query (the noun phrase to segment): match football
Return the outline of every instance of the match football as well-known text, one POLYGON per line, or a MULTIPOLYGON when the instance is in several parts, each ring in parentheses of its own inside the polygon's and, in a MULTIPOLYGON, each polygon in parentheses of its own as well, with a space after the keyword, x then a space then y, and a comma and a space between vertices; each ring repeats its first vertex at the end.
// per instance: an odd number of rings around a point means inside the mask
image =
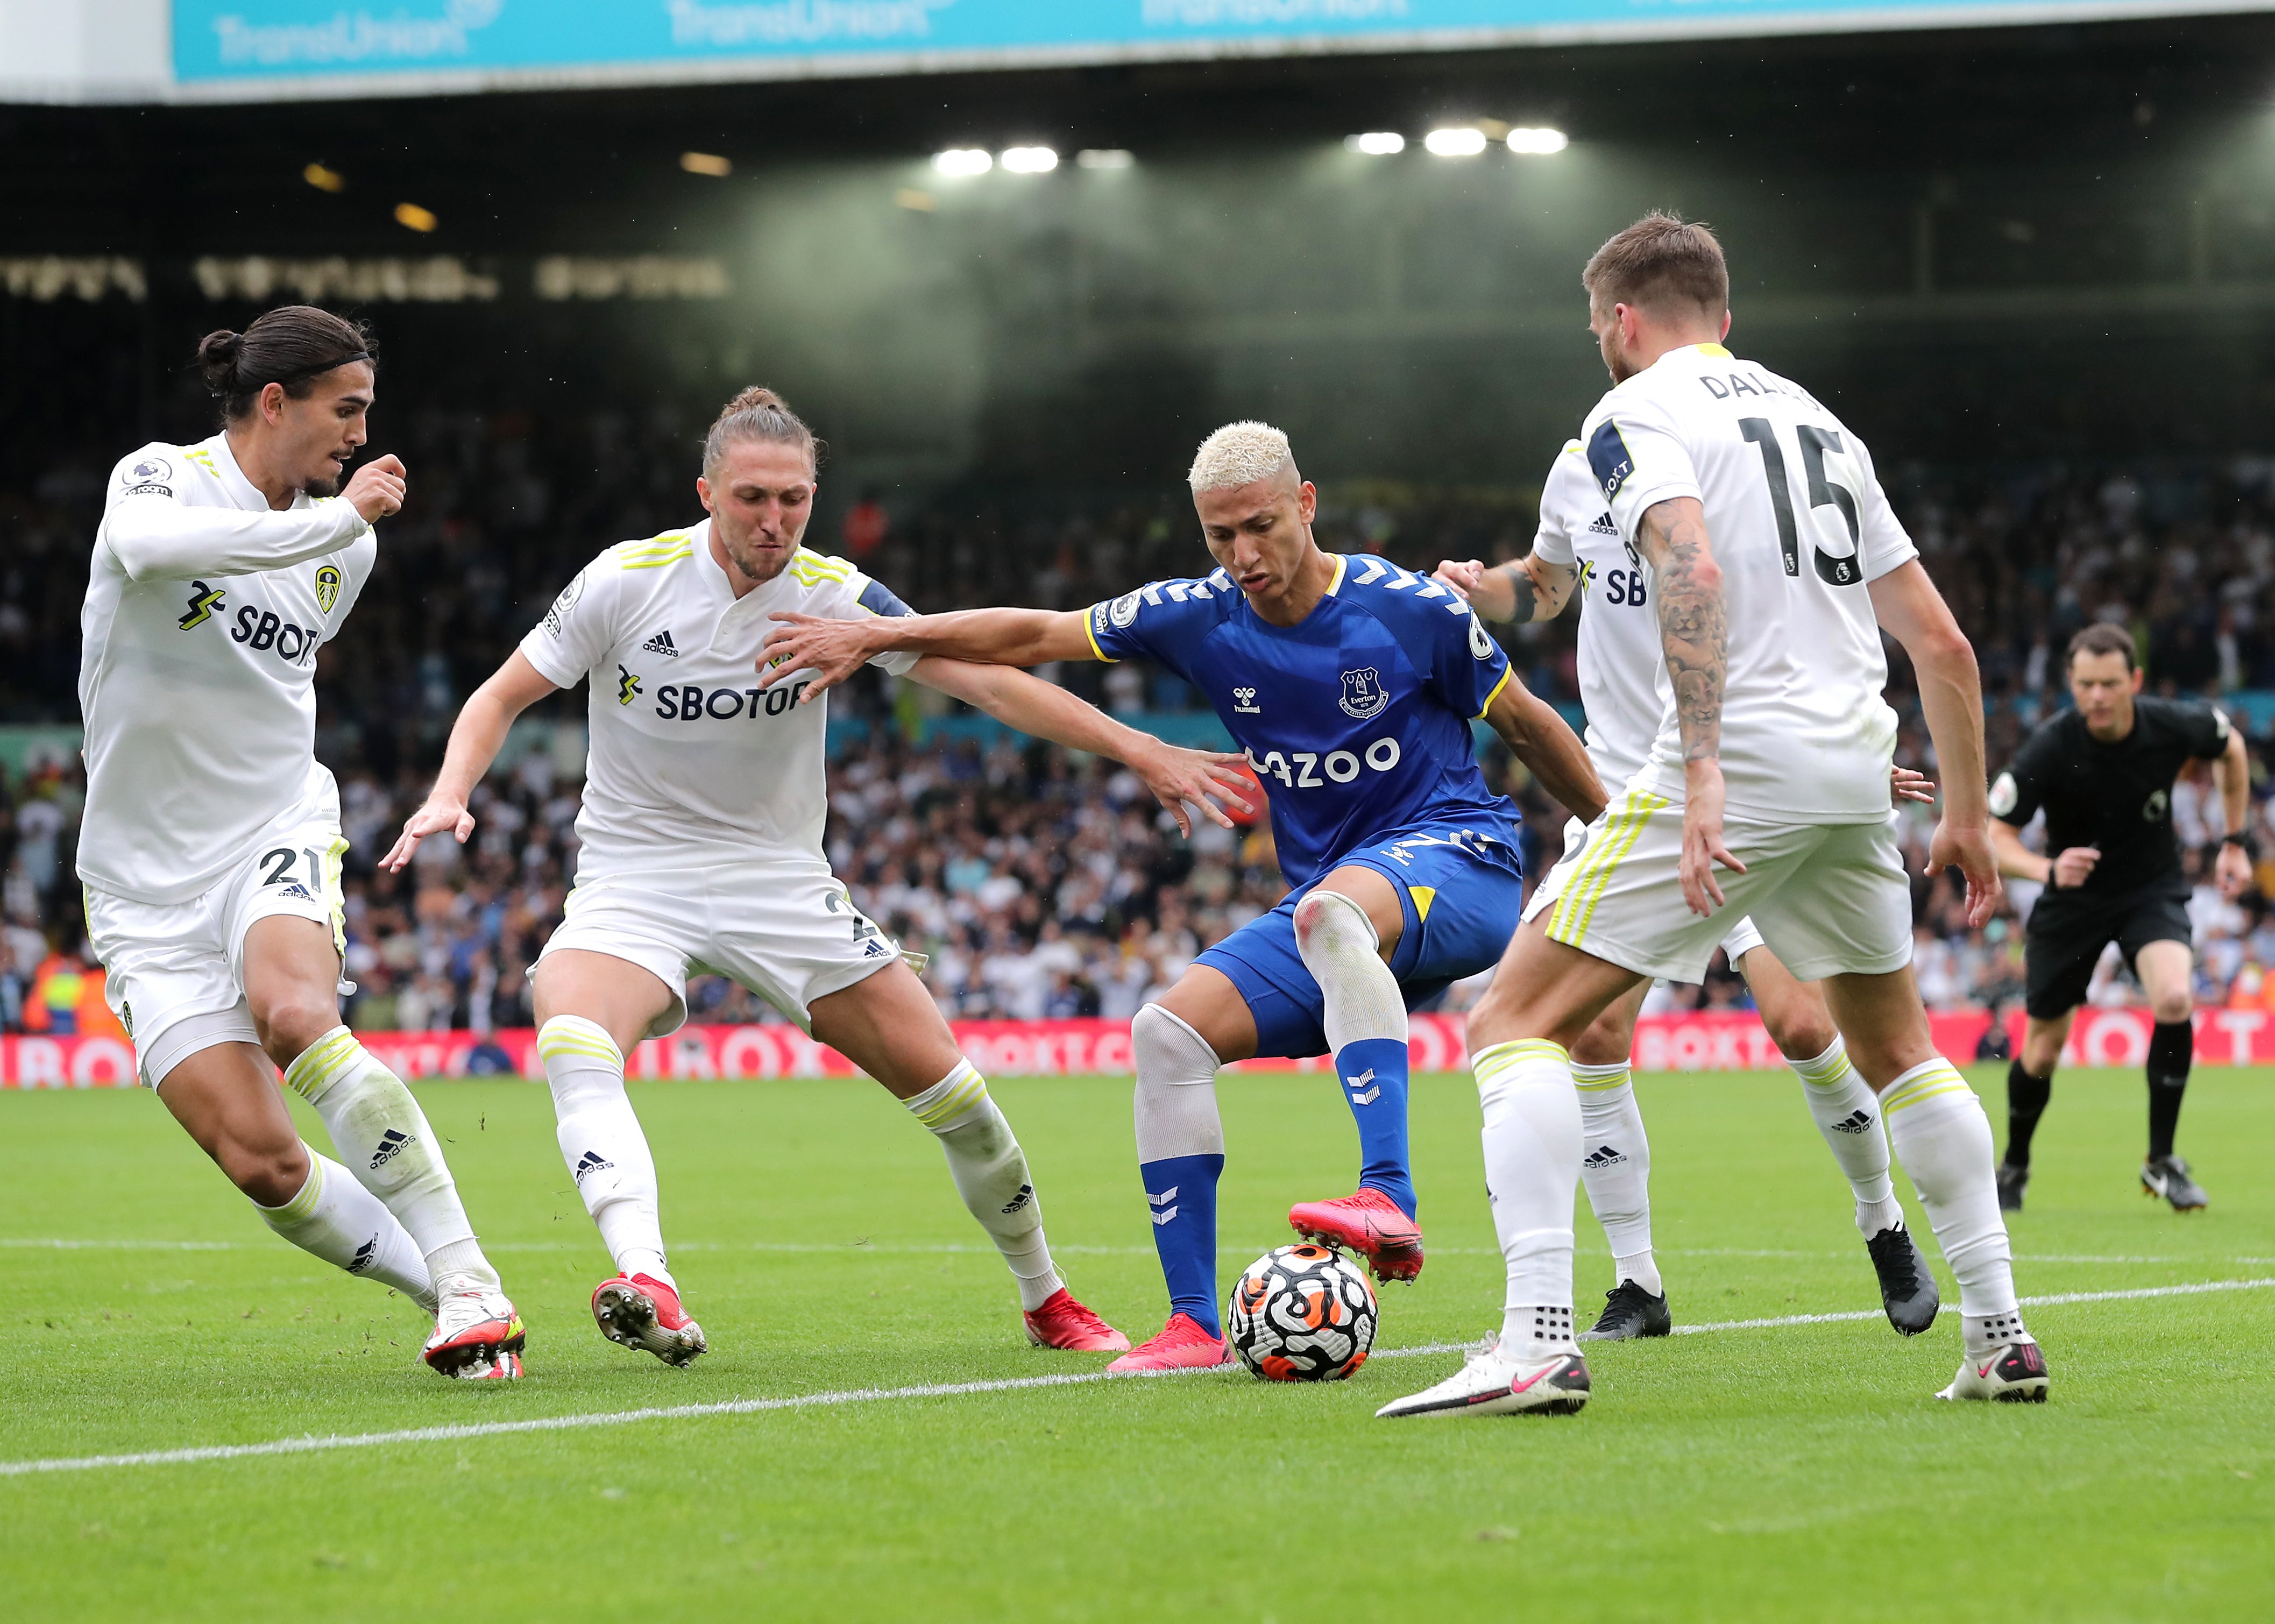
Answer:
POLYGON ((1609 0, 680 0, 0 1, 0 1124, 11 1152, 0 1192, 0 1578, 11 1619, 750 1616, 797 1620, 1290 1618, 1325 1593, 1382 1618, 2261 1620, 2275 1610, 2275 1198, 2254 1172, 2275 1121, 2275 469, 2262 354, 2275 302, 2265 127, 2275 24, 2258 0, 1626 5, 1609 0))

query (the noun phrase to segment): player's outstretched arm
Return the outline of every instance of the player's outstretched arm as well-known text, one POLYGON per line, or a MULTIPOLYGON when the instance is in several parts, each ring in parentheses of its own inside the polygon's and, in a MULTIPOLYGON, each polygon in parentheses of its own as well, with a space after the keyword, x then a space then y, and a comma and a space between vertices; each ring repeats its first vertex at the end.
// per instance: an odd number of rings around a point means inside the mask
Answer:
POLYGON ((778 611, 770 617, 780 624, 767 635, 758 663, 764 686, 769 688, 804 669, 817 673, 797 701, 808 704, 881 653, 911 652, 974 662, 1026 668, 1055 661, 1097 658, 1085 628, 1085 613, 991 608, 931 616, 890 616, 857 620, 820 618, 792 611, 778 611))
POLYGON ((1560 804, 1586 822, 1592 822, 1606 804, 1607 796, 1581 740, 1556 710, 1531 692, 1512 671, 1487 709, 1484 719, 1560 804))
POLYGON ((1656 573, 1663 646, 1673 684, 1685 769, 1684 834, 1679 873, 1687 904, 1703 918, 1726 900, 1712 872, 1715 865, 1742 873, 1745 866, 1728 850, 1723 839, 1724 785, 1718 755, 1727 664, 1727 620, 1719 568, 1713 556, 1701 502, 1687 495, 1654 503, 1642 513, 1636 525, 1636 548, 1656 573))
POLYGON ((422 806, 407 820, 400 836, 382 862, 389 871, 398 872, 411 860, 421 838, 450 831, 464 845, 477 822, 467 808, 467 797, 495 757, 514 719, 533 702, 556 691, 556 685, 540 674, 518 649, 466 701, 450 733, 443 765, 436 782, 422 806))
MULTIPOLYGON (((2225 750, 2213 762, 2214 776, 2221 795, 2226 833, 2229 835, 2246 835, 2248 842, 2250 780, 2249 754, 2241 729, 2230 724, 2225 750)), ((2254 882, 2251 846, 2226 838, 2220 846, 2216 865, 2216 877, 2221 892, 2231 900, 2241 895, 2254 882)))
POLYGON ((404 465, 390 454, 359 467, 338 502, 283 511, 193 507, 157 494, 121 498, 106 516, 104 540, 130 579, 139 582, 254 572, 279 569, 340 551, 367 525, 400 510, 405 493, 404 465))
POLYGON ((1480 561, 1442 561, 1433 576, 1469 602, 1478 615, 1491 622, 1526 623, 1554 618, 1565 605, 1579 578, 1576 569, 1542 559, 1535 553, 1515 561, 1488 568, 1480 561))
POLYGON ((1189 838, 1192 832, 1187 804, 1198 804, 1208 817, 1227 828, 1235 827, 1220 802, 1247 814, 1254 809, 1242 793, 1250 784, 1240 754, 1192 751, 1173 746, 1118 721, 1063 690, 1016 669, 934 656, 921 659, 910 674, 913 679, 972 705, 1021 732, 1121 761, 1143 780, 1189 838))
POLYGON ((1930 845, 1929 875, 1956 865, 1966 878, 1969 924, 1976 928, 1987 923, 2000 896, 1999 865, 1991 833, 1979 676, 1975 652, 1923 567, 1915 558, 1872 581, 1868 587, 1878 624, 1905 647, 1917 676, 1922 708, 1935 750, 1944 787, 1944 813, 1930 845))

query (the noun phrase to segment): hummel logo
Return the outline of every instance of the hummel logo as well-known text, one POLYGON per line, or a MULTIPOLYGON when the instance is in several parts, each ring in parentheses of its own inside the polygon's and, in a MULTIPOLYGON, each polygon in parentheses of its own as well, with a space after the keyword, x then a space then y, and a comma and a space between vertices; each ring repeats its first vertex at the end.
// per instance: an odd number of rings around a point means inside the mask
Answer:
POLYGON ((1153 1221, 1156 1227, 1165 1226, 1177 1216, 1178 1207, 1173 1205, 1178 1195, 1180 1187, 1173 1187, 1160 1194, 1147 1193, 1148 1202, 1154 1207, 1163 1209, 1151 1214, 1153 1221))
POLYGON ((1256 703, 1258 690, 1251 685, 1234 688, 1235 711, 1239 714, 1260 714, 1260 708, 1256 703))
POLYGON ((1173 1187, 1157 1196, 1149 1191, 1147 1198, 1150 1204, 1158 1206, 1175 1199, 1179 1192, 1179 1187, 1173 1187))
POLYGON ((1163 1227, 1176 1218, 1179 1209, 1174 1205, 1151 1215, 1155 1227, 1163 1227))
POLYGON ((1372 1068, 1357 1076, 1346 1079, 1346 1086, 1352 1091, 1351 1099, 1353 1105, 1371 1105, 1381 1094, 1379 1085, 1367 1089, 1366 1084, 1373 1082, 1376 1075, 1375 1070, 1372 1068))
POLYGON ((674 644, 670 632, 667 628, 641 646, 644 652, 654 653, 674 658, 679 657, 680 652, 674 644))
POLYGON ((1830 1125, 1833 1131, 1853 1135, 1860 1134, 1869 1131, 1872 1125, 1873 1119, 1870 1114, 1862 1107, 1840 1121, 1830 1125))
POLYGON ((573 1179, 580 1186, 583 1180, 589 1173, 613 1167, 614 1163, 603 1158, 596 1151, 587 1150, 580 1159, 573 1173, 573 1179))
POLYGON ((1614 1147, 1606 1144, 1583 1158, 1583 1168, 1602 1169, 1627 1161, 1629 1158, 1626 1154, 1617 1152, 1614 1147))
POLYGON ((351 1259, 346 1265, 346 1271, 351 1273, 359 1273, 369 1267, 374 1259, 378 1237, 374 1235, 359 1246, 351 1259))
POLYGON ((1001 1209, 1005 1215, 1014 1214, 1032 1202, 1034 1193, 1032 1184, 1023 1184, 1013 1200, 1001 1209))
POLYGON ((392 1159, 404 1149, 415 1142, 415 1137, 391 1127, 383 1133, 380 1144, 368 1164, 371 1170, 375 1170, 392 1159))
POLYGON ((1619 533, 1617 526, 1611 515, 1606 511, 1591 522, 1589 528, 1591 534, 1615 536, 1619 533))

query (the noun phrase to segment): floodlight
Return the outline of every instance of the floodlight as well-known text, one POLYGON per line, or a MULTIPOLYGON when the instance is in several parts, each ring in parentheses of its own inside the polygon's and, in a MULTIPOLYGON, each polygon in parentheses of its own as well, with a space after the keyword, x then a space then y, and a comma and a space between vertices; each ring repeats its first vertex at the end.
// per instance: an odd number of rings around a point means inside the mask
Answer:
POLYGON ((1058 154, 1051 147, 1040 146, 1024 146, 1007 148, 1000 155, 1001 165, 1009 172, 1024 174, 1045 173, 1054 170, 1059 162, 1058 154))
POLYGON ((1388 155, 1402 152, 1406 144, 1404 136, 1395 132, 1374 132, 1351 135, 1346 138, 1344 144, 1348 150, 1368 155, 1388 155))
POLYGON ((1481 131, 1472 127, 1455 127, 1432 130, 1425 138, 1425 147, 1433 155, 1442 157, 1471 157, 1482 154, 1486 145, 1486 138, 1481 131))
POLYGON ((933 168, 943 176, 965 177, 984 174, 994 167, 994 159, 986 150, 976 148, 952 148, 937 153, 933 159, 933 168))
POLYGON ((302 170, 303 179, 313 187, 332 193, 338 193, 345 190, 346 181, 344 176, 320 162, 310 162, 302 170))
POLYGON ((1515 154, 1531 155, 1546 155, 1563 151, 1569 143, 1565 132, 1553 128, 1517 126, 1510 129, 1506 138, 1507 149, 1515 154))
POLYGON ((439 224, 438 217, 432 212, 418 205, 407 201, 397 204, 393 215, 397 222, 408 229, 422 233, 433 232, 439 224))
POLYGON ((1077 162, 1079 167, 1090 170, 1121 170, 1134 167, 1134 154, 1125 149, 1083 149, 1077 154, 1077 162))
POLYGON ((715 178, 723 178, 730 174, 732 168, 731 160, 723 155, 690 151, 682 153, 679 160, 680 167, 687 172, 715 178))

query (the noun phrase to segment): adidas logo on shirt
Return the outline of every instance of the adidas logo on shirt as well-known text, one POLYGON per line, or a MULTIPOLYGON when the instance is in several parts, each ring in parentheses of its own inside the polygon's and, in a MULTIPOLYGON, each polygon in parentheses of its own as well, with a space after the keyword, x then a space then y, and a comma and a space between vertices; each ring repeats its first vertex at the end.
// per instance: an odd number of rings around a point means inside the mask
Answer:
POLYGON ((585 1177, 590 1173, 613 1167, 613 1163, 601 1156, 597 1152, 586 1150, 574 1171, 574 1181, 580 1186, 585 1177))
POLYGON ((375 1170, 391 1159, 404 1149, 415 1142, 414 1137, 390 1127, 383 1133, 380 1144, 368 1164, 371 1170, 375 1170))
POLYGON ((1606 1144, 1583 1158, 1583 1167, 1599 1170, 1626 1162, 1629 1158, 1606 1144))
POLYGON ((681 653, 675 645, 670 632, 667 628, 642 645, 643 652, 656 653, 674 658, 679 657, 681 653))
POLYGON ((1853 1135, 1860 1134, 1869 1131, 1872 1124, 1872 1117, 1865 1110, 1859 1108, 1840 1122, 1831 1124, 1833 1131, 1853 1135))
POLYGON ((1590 524, 1589 530, 1591 534, 1614 537, 1618 535, 1618 528, 1611 515, 1607 511, 1601 514, 1590 524))

